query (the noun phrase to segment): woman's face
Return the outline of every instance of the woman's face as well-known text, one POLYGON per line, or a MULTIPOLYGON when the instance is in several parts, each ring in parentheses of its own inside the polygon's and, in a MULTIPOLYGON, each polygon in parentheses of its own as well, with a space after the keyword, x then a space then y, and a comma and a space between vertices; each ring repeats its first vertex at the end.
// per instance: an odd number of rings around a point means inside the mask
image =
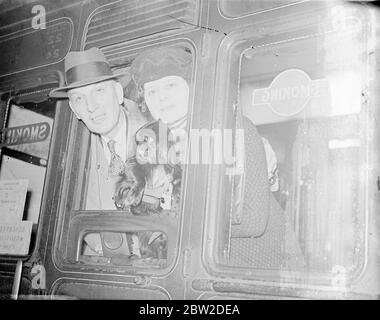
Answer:
POLYGON ((188 110, 189 86, 186 80, 179 76, 167 76, 157 80, 151 81, 144 84, 144 98, 151 114, 156 120, 161 119, 164 123, 169 124, 174 122, 182 118, 186 115, 188 110))

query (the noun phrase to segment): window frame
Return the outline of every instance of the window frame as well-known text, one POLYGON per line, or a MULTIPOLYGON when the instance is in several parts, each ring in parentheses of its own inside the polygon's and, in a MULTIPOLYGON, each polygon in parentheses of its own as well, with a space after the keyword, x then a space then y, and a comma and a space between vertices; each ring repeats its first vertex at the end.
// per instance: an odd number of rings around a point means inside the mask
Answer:
MULTIPOLYGON (((48 158, 45 167, 45 172, 42 191, 37 223, 33 224, 29 250, 28 249, 28 254, 20 256, 21 255, 0 255, 0 263, 7 262, 14 263, 19 260, 26 261, 38 253, 42 245, 41 240, 42 231, 47 208, 49 206, 48 201, 49 188, 54 182, 51 178, 52 172, 53 160, 56 147, 56 139, 57 123, 61 117, 60 112, 59 103, 55 101, 51 103, 55 108, 52 126, 51 125, 49 136, 50 136, 48 158)), ((12 108, 12 103, 17 106, 21 106, 25 103, 31 102, 40 103, 49 100, 48 93, 58 85, 53 84, 46 85, 42 84, 37 87, 28 87, 19 91, 13 95, 11 94, 7 97, 6 108, 12 108), (44 97, 44 101, 40 99, 44 97)), ((9 117, 9 114, 5 114, 5 117, 9 117)), ((0 156, 4 156, 1 150, 0 156)))
MULTIPOLYGON (((232 190, 223 181, 225 167, 219 168, 212 166, 209 171, 207 203, 207 216, 204 234, 202 253, 204 264, 208 272, 214 276, 241 278, 249 280, 254 280, 264 283, 274 283, 286 287, 302 286, 305 279, 312 285, 328 287, 336 286, 338 288, 343 285, 334 283, 331 279, 334 275, 322 273, 299 272, 285 269, 271 270, 255 269, 243 267, 234 267, 222 264, 217 252, 219 243, 224 238, 219 236, 221 227, 217 224, 221 219, 223 205, 217 204, 221 194, 231 194, 232 190)), ((229 128, 232 124, 230 118, 235 117, 238 107, 240 81, 239 70, 243 51, 250 48, 256 49, 262 46, 272 46, 287 41, 300 39, 310 36, 310 31, 315 22, 309 21, 304 25, 292 25, 281 30, 281 26, 277 25, 273 28, 267 39, 255 39, 256 30, 254 26, 239 30, 228 36, 218 49, 218 59, 213 109, 215 114, 214 123, 221 120, 225 128, 229 128), (234 83, 224 80, 229 78, 234 75, 234 83), (295 39, 293 32, 297 35, 295 39), (235 59, 238 54, 239 58, 235 59)), ((365 225, 362 230, 364 236, 363 241, 364 249, 361 254, 362 259, 356 269, 348 275, 349 285, 361 275, 367 263, 367 236, 366 231, 369 225, 365 225)), ((370 201, 368 197, 368 171, 366 171, 365 183, 363 192, 366 196, 363 215, 363 221, 368 224, 368 205, 370 201)), ((369 26, 363 22, 363 32, 366 37, 364 42, 367 48, 369 40, 369 26)), ((313 36, 317 37, 325 35, 328 31, 323 30, 313 36)), ((365 141, 365 149, 369 151, 369 141, 365 141)), ((369 110, 365 113, 365 118, 369 121, 369 110)), ((365 63, 369 65, 368 58, 365 63)), ((324 23, 328 24, 328 18, 324 23)), ((370 158, 366 158, 367 164, 370 158)), ((321 23, 320 27, 326 26, 321 23)))
MULTIPOLYGON (((76 272, 100 272, 107 274, 121 273, 129 275, 141 274, 159 276, 166 276, 171 272, 179 260, 183 225, 188 165, 183 167, 180 208, 178 216, 173 224, 172 218, 162 217, 145 217, 127 216, 121 211, 115 210, 93 210, 77 209, 84 201, 75 196, 81 194, 85 188, 86 182, 85 177, 88 173, 88 163, 85 159, 90 157, 85 146, 90 146, 90 133, 83 123, 78 121, 72 114, 69 131, 69 146, 67 152, 66 167, 61 201, 58 211, 58 225, 53 244, 53 260, 58 269, 76 272), (101 263, 79 263, 80 245, 85 233, 105 231, 146 231, 152 230, 152 225, 165 233, 173 241, 168 241, 168 256, 166 266, 160 268, 156 266, 116 265, 101 263), (101 228, 107 225, 107 230, 101 228)), ((133 53, 123 57, 125 64, 112 66, 117 69, 126 65, 138 54, 153 47, 174 46, 179 46, 190 50, 193 59, 192 66, 192 82, 190 86, 188 121, 188 128, 190 128, 193 116, 193 106, 195 91, 195 69, 197 57, 193 43, 182 39, 159 43, 155 43, 148 47, 144 46, 140 49, 134 49, 133 53)))

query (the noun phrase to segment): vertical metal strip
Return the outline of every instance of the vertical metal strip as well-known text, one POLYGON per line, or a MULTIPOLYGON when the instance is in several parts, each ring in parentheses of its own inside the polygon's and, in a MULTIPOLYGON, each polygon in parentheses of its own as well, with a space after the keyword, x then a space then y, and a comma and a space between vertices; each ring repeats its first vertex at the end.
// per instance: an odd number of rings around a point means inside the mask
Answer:
POLYGON ((20 258, 17 262, 15 273, 12 290, 12 298, 13 300, 17 300, 18 299, 20 283, 21 279, 22 269, 23 262, 20 258))
MULTIPOLYGON (((8 117, 9 113, 10 105, 11 102, 14 97, 12 96, 10 96, 7 101, 6 107, 3 124, 2 125, 1 133, 0 144, 3 144, 5 140, 5 136, 4 129, 6 129, 8 121, 8 117)), ((0 166, 1 168, 2 156, 2 145, 0 148, 0 166)))

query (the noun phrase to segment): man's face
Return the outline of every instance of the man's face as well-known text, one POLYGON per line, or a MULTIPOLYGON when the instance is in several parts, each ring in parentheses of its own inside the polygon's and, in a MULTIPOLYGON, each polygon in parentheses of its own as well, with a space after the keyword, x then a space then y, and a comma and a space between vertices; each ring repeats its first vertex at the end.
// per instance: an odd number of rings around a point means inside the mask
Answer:
POLYGON ((182 118, 186 115, 188 110, 189 86, 184 78, 177 76, 167 76, 157 80, 148 82, 144 84, 144 95, 145 101, 152 115, 156 120, 160 119, 165 123, 171 123, 182 118))
POLYGON ((108 136, 112 135, 112 131, 117 127, 121 110, 121 104, 123 100, 123 89, 119 83, 113 80, 109 80, 69 90, 68 93, 70 107, 79 119, 83 121, 90 131, 101 135, 108 136))

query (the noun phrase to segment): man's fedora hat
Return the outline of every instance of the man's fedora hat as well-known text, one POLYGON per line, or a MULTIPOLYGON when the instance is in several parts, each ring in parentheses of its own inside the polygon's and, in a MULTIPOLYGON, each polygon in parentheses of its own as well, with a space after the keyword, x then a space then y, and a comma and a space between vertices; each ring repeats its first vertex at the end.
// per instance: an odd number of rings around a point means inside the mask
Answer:
POLYGON ((99 82, 112 79, 116 79, 121 80, 122 84, 127 84, 131 79, 130 74, 126 72, 120 73, 113 73, 105 56, 99 48, 94 48, 83 51, 72 51, 67 54, 65 58, 65 78, 66 86, 60 87, 52 90, 49 95, 55 98, 67 98, 67 91, 74 88, 80 87, 99 82))

